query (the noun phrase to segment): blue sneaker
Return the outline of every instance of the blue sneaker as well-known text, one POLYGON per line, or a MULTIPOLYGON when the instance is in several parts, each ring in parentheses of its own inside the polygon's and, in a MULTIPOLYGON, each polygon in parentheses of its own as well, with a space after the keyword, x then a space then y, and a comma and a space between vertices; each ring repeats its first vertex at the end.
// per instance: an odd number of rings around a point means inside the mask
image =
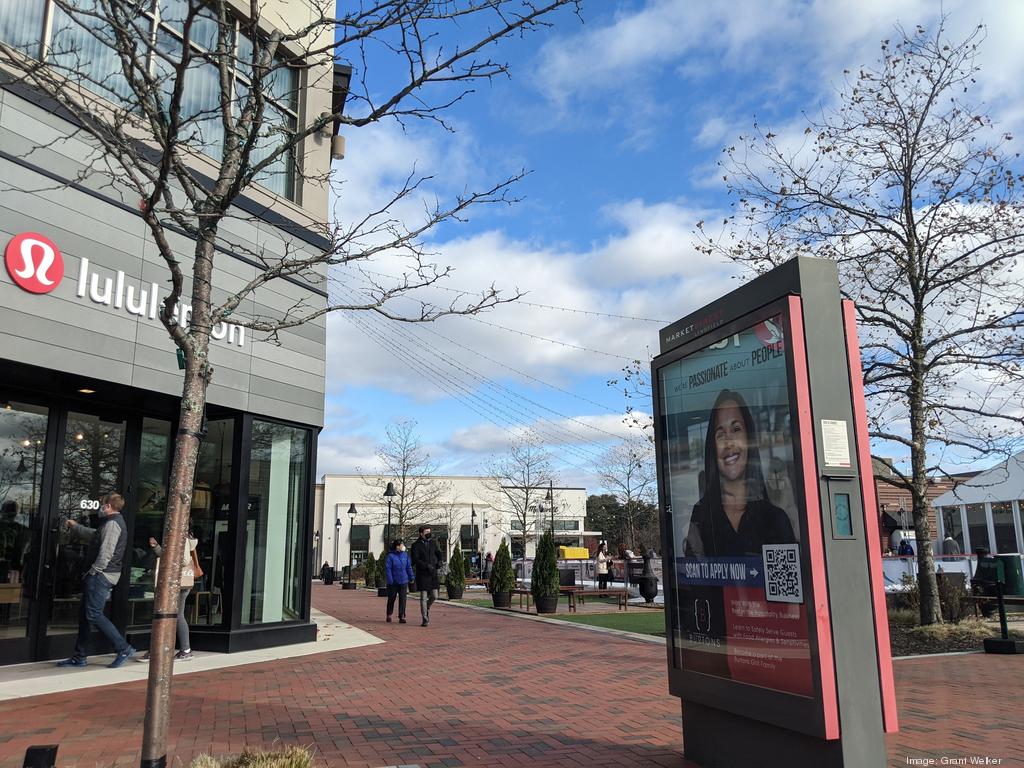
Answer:
POLYGON ((72 667, 81 668, 87 666, 87 659, 77 655, 57 662, 56 667, 72 667))
POLYGON ((117 654, 115 658, 108 666, 108 668, 119 668, 129 659, 135 656, 136 651, 133 647, 129 646, 127 648, 117 654))

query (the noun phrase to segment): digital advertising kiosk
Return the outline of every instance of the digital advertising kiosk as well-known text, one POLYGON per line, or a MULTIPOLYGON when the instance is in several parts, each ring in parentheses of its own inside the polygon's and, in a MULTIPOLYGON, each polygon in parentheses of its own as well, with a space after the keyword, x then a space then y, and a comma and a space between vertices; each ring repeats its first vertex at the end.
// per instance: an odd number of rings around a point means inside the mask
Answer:
POLYGON ((800 257, 786 263, 662 330, 652 373, 659 492, 661 505, 670 693, 682 699, 684 754, 704 768, 755 766, 875 767, 886 765, 884 734, 898 728, 860 356, 853 303, 841 299, 835 263, 800 257))

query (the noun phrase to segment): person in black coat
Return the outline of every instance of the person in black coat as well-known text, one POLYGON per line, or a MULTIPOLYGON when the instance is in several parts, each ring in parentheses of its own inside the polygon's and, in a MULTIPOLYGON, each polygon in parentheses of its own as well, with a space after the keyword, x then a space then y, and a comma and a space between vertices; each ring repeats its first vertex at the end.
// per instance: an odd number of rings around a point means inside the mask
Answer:
POLYGON ((432 605, 438 598, 440 585, 439 570, 444 562, 444 558, 437 545, 432 539, 430 526, 419 526, 419 538, 413 543, 411 553, 416 585, 420 592, 420 602, 422 622, 421 626, 426 627, 429 623, 429 612, 432 605))

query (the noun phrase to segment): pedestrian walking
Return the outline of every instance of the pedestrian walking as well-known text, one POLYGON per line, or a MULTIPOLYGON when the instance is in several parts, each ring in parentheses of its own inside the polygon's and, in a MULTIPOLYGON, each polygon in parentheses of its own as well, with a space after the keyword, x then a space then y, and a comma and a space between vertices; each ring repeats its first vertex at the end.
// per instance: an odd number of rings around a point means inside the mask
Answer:
MULTIPOLYGON (((198 544, 197 540, 189 530, 184 548, 179 587, 179 601, 177 617, 177 636, 179 649, 173 660, 180 661, 192 660, 193 656, 190 645, 190 632, 185 613, 186 600, 194 586, 196 577, 203 575, 200 569, 197 575, 198 561, 196 550, 198 544)), ((159 559, 162 555, 163 549, 154 537, 149 537, 149 544, 158 559, 157 565, 154 575, 154 582, 159 572, 159 559)), ((141 660, 148 661, 151 653, 147 652, 141 660)))
POLYGON ((399 538, 391 542, 391 550, 387 556, 385 564, 385 574, 388 598, 387 603, 386 622, 391 623, 397 597, 399 612, 399 623, 406 624, 406 614, 408 584, 415 578, 410 557, 404 544, 399 538))
POLYGON ((489 580, 492 571, 494 562, 494 556, 492 552, 487 552, 483 567, 482 579, 489 580))
POLYGON ((595 567, 598 580, 598 587, 603 590, 608 588, 609 566, 611 559, 607 552, 607 547, 605 543, 601 543, 598 548, 595 558, 595 567))
POLYGON ((415 582, 420 591, 420 603, 422 622, 421 626, 428 627, 430 607, 438 599, 440 582, 439 571, 444 559, 436 543, 432 539, 430 526, 419 526, 419 536, 412 546, 412 561, 415 573, 415 582))
POLYGON ((104 612, 105 606, 110 599, 113 588, 120 578, 127 541, 127 527, 121 514, 125 501, 119 493, 109 493, 101 501, 99 528, 94 529, 69 518, 66 522, 72 535, 89 543, 87 559, 91 564, 83 580, 78 633, 74 655, 57 663, 57 667, 86 667, 91 643, 91 630, 94 626, 115 647, 116 657, 108 666, 115 669, 121 666, 137 652, 119 632, 104 612))

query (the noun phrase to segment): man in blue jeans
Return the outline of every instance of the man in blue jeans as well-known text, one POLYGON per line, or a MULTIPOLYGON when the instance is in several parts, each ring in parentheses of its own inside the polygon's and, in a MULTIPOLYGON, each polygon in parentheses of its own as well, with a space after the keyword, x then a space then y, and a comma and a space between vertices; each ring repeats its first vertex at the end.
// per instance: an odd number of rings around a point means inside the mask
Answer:
POLYGON ((120 576, 127 543, 127 528, 121 513, 124 506, 124 499, 120 494, 112 493, 103 498, 100 512, 101 523, 98 529, 92 529, 72 519, 66 521, 72 533, 90 544, 87 559, 93 562, 83 580, 78 635, 74 655, 57 663, 57 667, 86 667, 89 650, 91 629, 94 625, 114 647, 117 653, 115 658, 108 666, 112 668, 120 667, 135 654, 135 650, 117 630, 103 611, 120 576))

